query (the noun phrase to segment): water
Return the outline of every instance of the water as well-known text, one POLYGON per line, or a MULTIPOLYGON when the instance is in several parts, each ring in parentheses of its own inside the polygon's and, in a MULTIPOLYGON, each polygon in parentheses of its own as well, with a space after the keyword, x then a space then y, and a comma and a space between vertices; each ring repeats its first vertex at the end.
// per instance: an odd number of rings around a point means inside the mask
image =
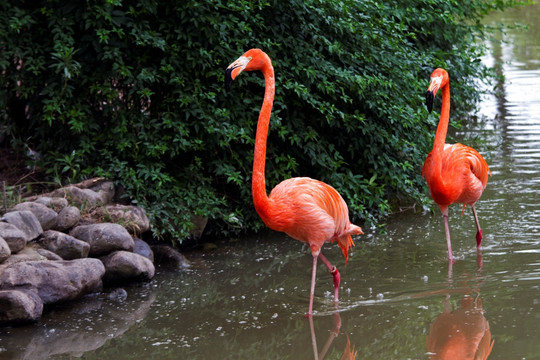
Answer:
POLYGON ((442 218, 439 212, 405 211, 392 217, 384 234, 369 232, 359 238, 347 266, 337 246, 326 246, 323 251, 340 269, 342 276, 339 307, 332 304, 332 279, 323 266, 319 267, 313 318, 311 322, 302 316, 307 311, 312 258, 307 247, 280 234, 273 233, 221 244, 213 251, 186 254, 194 263, 187 273, 159 271, 152 282, 127 288, 127 299, 102 295, 49 310, 37 325, 0 329, 0 359, 168 359, 340 359, 345 352, 354 349, 357 359, 428 359, 436 344, 450 339, 458 344, 453 350, 466 351, 472 344, 462 339, 483 338, 484 352, 494 342, 489 359, 540 359, 540 233, 540 206, 536 201, 540 177, 540 24, 535 20, 540 15, 540 5, 492 16, 507 22, 530 22, 530 31, 512 30, 503 36, 506 42, 491 41, 491 54, 483 60, 489 63, 499 62, 506 81, 501 97, 487 96, 481 105, 479 121, 455 134, 467 144, 475 137, 484 141, 474 145, 487 159, 493 174, 477 207, 484 234, 483 251, 478 255, 475 248, 475 225, 469 208, 463 217, 459 206, 451 207, 450 220, 454 254, 458 260, 451 270, 448 266, 442 218))

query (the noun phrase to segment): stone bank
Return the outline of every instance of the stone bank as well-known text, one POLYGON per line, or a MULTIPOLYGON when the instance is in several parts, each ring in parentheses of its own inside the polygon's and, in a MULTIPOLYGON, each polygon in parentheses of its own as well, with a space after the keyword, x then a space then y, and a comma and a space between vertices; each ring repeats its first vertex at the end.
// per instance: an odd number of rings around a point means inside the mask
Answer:
POLYGON ((150 229, 150 223, 143 209, 139 207, 114 203, 115 189, 113 183, 100 177, 58 189, 48 194, 30 197, 10 209, 0 217, 0 326, 36 322, 42 315, 44 306, 78 299, 88 294, 102 292, 104 287, 114 287, 135 281, 147 281, 152 279, 155 273, 154 259, 167 259, 166 266, 180 270, 189 267, 188 261, 179 253, 170 247, 163 245, 152 247, 138 237, 150 229))

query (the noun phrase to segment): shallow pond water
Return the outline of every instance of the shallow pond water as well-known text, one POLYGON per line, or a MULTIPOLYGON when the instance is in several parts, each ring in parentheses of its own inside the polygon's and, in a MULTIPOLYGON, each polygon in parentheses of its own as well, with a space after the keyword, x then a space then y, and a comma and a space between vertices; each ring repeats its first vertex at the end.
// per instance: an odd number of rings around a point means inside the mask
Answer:
MULTIPOLYGON (((345 265, 339 248, 327 245, 323 250, 326 256, 339 267, 342 277, 339 306, 332 302, 332 279, 323 266, 319 266, 313 317, 311 322, 302 315, 307 311, 312 257, 307 247, 281 234, 273 233, 221 244, 213 251, 187 254, 194 266, 186 273, 158 272, 152 282, 128 288, 126 299, 121 293, 95 296, 48 311, 37 325, 0 329, 0 359, 7 359, 192 359, 339 359, 353 349, 357 359, 427 359, 454 340, 453 352, 468 352, 472 338, 483 338, 482 347, 486 354, 493 345, 489 359, 540 359, 540 205, 538 201, 540 170, 540 32, 538 19, 540 6, 536 5, 492 16, 494 21, 531 23, 530 31, 513 30, 490 42, 491 53, 484 61, 498 64, 506 79, 501 97, 486 96, 479 109, 479 121, 457 132, 456 138, 483 140, 476 147, 488 161, 492 172, 487 188, 477 207, 484 233, 483 250, 478 254, 475 247, 476 230, 470 209, 462 216, 460 206, 451 207, 450 220, 454 254, 458 260, 452 267, 448 266, 442 218, 439 212, 405 211, 392 217, 384 233, 369 232, 358 238, 349 262, 345 265)), ((465 359, 466 354, 457 354, 452 358, 465 359)))

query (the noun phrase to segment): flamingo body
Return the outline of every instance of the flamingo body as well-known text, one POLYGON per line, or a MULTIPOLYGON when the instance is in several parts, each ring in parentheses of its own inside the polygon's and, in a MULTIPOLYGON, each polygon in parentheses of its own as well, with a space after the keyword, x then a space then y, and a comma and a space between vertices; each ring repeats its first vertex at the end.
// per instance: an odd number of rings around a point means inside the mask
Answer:
POLYGON ((459 203, 472 206, 478 201, 487 185, 489 170, 487 163, 481 155, 473 148, 458 143, 456 144, 445 144, 439 159, 441 176, 437 176, 434 169, 438 166, 434 162, 434 157, 431 152, 426 159, 423 168, 422 174, 426 181, 430 190, 431 196, 441 209, 446 208, 451 204, 455 203, 459 203))
POLYGON ((425 179, 429 188, 431 196, 442 212, 445 224, 445 229, 449 260, 453 263, 453 259, 448 221, 448 206, 454 203, 463 203, 463 212, 467 205, 471 206, 478 231, 476 236, 477 248, 481 248, 482 232, 475 209, 475 204, 479 199, 487 185, 488 177, 491 173, 485 159, 473 148, 460 144, 445 144, 449 120, 450 104, 450 90, 448 73, 440 68, 433 71, 430 84, 426 96, 428 110, 432 111, 433 100, 438 90, 442 89, 443 97, 441 113, 432 150, 426 158, 422 171, 422 175, 425 179))
POLYGON ((346 260, 348 259, 348 251, 354 245, 351 235, 363 234, 361 228, 353 224, 349 220, 347 205, 338 192, 332 187, 320 181, 305 177, 292 178, 283 181, 274 188, 268 197, 266 192, 265 175, 265 169, 267 138, 271 113, 275 90, 274 70, 270 59, 266 53, 259 49, 250 49, 227 67, 226 72, 226 86, 228 90, 232 81, 243 71, 261 71, 265 79, 265 91, 263 103, 260 110, 255 142, 252 183, 252 192, 255 209, 265 224, 273 230, 284 232, 293 238, 308 244, 312 252, 313 258, 312 276, 308 316, 312 315, 317 259, 320 258, 330 271, 333 276, 334 284, 334 300, 338 301, 338 291, 340 279, 339 271, 322 255, 321 248, 325 242, 337 240, 346 260))
POLYGON ((337 240, 346 260, 348 260, 348 251, 354 244, 350 234, 358 234, 360 228, 349 221, 347 205, 338 192, 332 187, 320 181, 305 177, 297 177, 282 181, 270 192, 268 211, 265 209, 257 210, 265 224, 271 229, 284 232, 291 237, 308 244, 314 253, 318 253, 325 242, 337 240))

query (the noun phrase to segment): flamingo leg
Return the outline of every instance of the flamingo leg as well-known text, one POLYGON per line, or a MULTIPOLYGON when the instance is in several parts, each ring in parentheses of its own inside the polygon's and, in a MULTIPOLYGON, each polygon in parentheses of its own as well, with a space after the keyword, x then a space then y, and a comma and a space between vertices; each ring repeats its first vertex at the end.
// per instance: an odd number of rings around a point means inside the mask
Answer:
POLYGON ((480 226, 476 210, 474 205, 471 205, 476 225, 478 230, 476 236, 477 248, 480 248, 482 240, 482 230, 480 226))
POLYGON ((338 295, 340 280, 340 274, 337 268, 331 264, 325 256, 320 252, 314 252, 313 255, 313 260, 312 275, 310 293, 310 298, 308 312, 306 315, 308 318, 312 316, 314 296, 316 277, 317 259, 320 258, 329 270, 333 277, 334 287, 334 300, 337 304, 338 300, 338 295))
POLYGON ((318 258, 320 253, 319 254, 315 253, 313 253, 313 260, 312 275, 310 293, 310 298, 308 312, 307 317, 311 317, 312 315, 313 304, 314 298, 315 284, 316 280, 316 276, 317 258, 318 258))
POLYGON ((319 253, 319 257, 327 267, 333 277, 334 289, 334 302, 337 303, 338 301, 338 295, 340 280, 340 274, 337 268, 338 267, 333 266, 328 260, 322 253, 319 253))
POLYGON ((448 257, 450 262, 453 263, 454 261, 452 253, 451 241, 450 237, 450 233, 448 219, 448 215, 447 213, 443 213, 444 222, 445 228, 445 232, 447 245, 448 251, 448 257))

